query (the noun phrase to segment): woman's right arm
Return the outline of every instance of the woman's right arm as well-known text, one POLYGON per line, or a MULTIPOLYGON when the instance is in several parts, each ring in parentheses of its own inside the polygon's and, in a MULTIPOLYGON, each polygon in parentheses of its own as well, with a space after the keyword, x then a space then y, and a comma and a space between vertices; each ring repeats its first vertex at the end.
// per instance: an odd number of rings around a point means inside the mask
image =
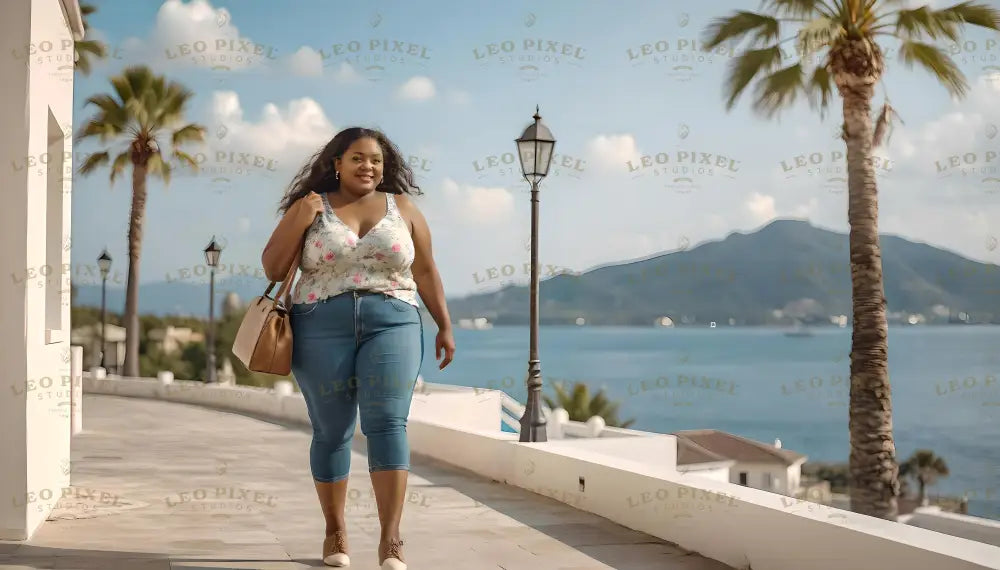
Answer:
POLYGON ((312 223, 317 213, 310 195, 292 204, 285 213, 274 230, 262 254, 262 265, 265 276, 269 281, 280 282, 285 278, 296 255, 297 251, 302 245, 302 237, 312 223))

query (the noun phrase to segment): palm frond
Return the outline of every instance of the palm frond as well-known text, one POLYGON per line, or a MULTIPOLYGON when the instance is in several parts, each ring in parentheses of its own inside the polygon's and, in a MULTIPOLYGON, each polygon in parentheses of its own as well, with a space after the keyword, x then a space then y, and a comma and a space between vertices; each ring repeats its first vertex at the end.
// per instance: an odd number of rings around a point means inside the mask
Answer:
POLYGON ((93 105, 98 107, 106 116, 105 120, 112 118, 118 121, 123 122, 127 120, 124 107, 119 102, 109 95, 105 94, 100 94, 86 98, 85 105, 93 105))
POLYGON ((109 161, 109 153, 106 151, 92 153, 85 159, 77 171, 83 175, 87 175, 95 170, 99 167, 108 163, 109 161))
MULTIPOLYGON (((879 20, 889 20, 889 22, 879 25, 875 29, 893 28, 893 35, 905 40, 919 40, 925 38, 935 39, 946 38, 952 41, 959 41, 961 34, 961 26, 968 24, 993 30, 1000 30, 1000 9, 976 2, 966 1, 936 11, 925 5, 919 8, 898 10, 881 16, 879 20)), ((901 4, 901 0, 881 0, 888 4, 901 4)))
POLYGON ((98 138, 103 144, 124 133, 128 125, 124 122, 102 120, 98 118, 88 120, 82 128, 77 133, 74 139, 78 142, 88 138, 98 138))
MULTIPOLYGON (((180 164, 188 167, 197 172, 200 168, 196 160, 191 156, 188 153, 175 149, 172 155, 175 160, 180 164)), ((550 404, 549 407, 553 407, 550 404)))
POLYGON ((964 1, 950 7, 935 11, 935 13, 939 18, 965 24, 986 28, 992 30, 1000 30, 1000 9, 994 7, 987 4, 970 1, 964 1))
POLYGON ((964 75, 948 54, 938 47, 921 42, 911 41, 902 41, 899 50, 901 59, 910 69, 916 64, 927 70, 941 82, 952 95, 962 96, 968 91, 968 85, 964 75))
POLYGON ((189 142, 203 142, 205 137, 205 128, 200 125, 194 124, 189 124, 173 132, 172 137, 172 145, 179 146, 189 142))
POLYGON ((773 118, 780 110, 794 103, 798 95, 806 92, 804 81, 804 70, 800 62, 776 71, 760 79, 755 88, 755 99, 753 106, 755 111, 769 118, 773 118))
POLYGON ((780 64, 782 55, 779 45, 774 45, 770 47, 745 51, 730 62, 725 85, 725 92, 727 96, 726 108, 730 111, 748 85, 760 74, 767 71, 780 64))
POLYGON ((165 161, 164 162, 161 152, 155 152, 150 155, 146 164, 147 172, 149 174, 162 179, 165 185, 169 185, 171 179, 172 169, 170 165, 165 161))
POLYGON ((613 414, 614 410, 617 406, 608 400, 603 390, 601 390, 590 400, 589 407, 591 413, 607 418, 609 414, 613 414))
POLYGON ((916 39, 926 36, 935 40, 943 37, 956 42, 960 36, 960 29, 957 21, 949 18, 939 17, 937 12, 926 6, 914 9, 901 10, 896 13, 895 34, 901 37, 909 39, 916 39))
POLYGON ((92 59, 103 59, 107 57, 108 51, 107 47, 104 43, 94 40, 83 40, 74 42, 75 58, 75 69, 84 75, 88 75, 92 69, 91 62, 92 59))
MULTIPOLYGON (((573 410, 588 411, 589 397, 588 389, 586 385, 582 383, 576 383, 573 388, 570 403, 573 410)), ((585 418, 581 421, 585 421, 590 418, 585 418)))
POLYGON ((834 19, 823 17, 812 20, 800 29, 796 38, 797 53, 802 57, 807 57, 828 47, 839 37, 843 35, 844 30, 840 22, 834 19))
POLYGON ((889 104, 888 99, 882 106, 875 122, 875 126, 873 134, 873 147, 879 147, 882 143, 884 138, 888 138, 887 135, 891 137, 892 128, 894 119, 899 120, 900 124, 903 122, 894 108, 889 104))
POLYGON ((753 42, 767 43, 779 39, 780 27, 778 19, 773 16, 746 11, 736 11, 732 15, 715 19, 707 26, 703 35, 702 44, 704 51, 710 51, 727 42, 739 42, 752 32, 754 33, 753 42))
POLYGON ((764 9, 770 12, 772 11, 780 15, 787 16, 794 18, 803 18, 819 16, 828 17, 832 17, 836 14, 836 10, 823 0, 767 0, 764 4, 764 9))
POLYGON ((808 81, 805 86, 805 92, 811 106, 819 110, 821 118, 825 117, 826 112, 832 100, 834 85, 832 75, 826 66, 817 66, 813 71, 808 81))
POLYGON ((113 185, 116 180, 119 176, 123 175, 126 167, 130 162, 129 152, 123 152, 116 156, 111 166, 110 181, 113 185))

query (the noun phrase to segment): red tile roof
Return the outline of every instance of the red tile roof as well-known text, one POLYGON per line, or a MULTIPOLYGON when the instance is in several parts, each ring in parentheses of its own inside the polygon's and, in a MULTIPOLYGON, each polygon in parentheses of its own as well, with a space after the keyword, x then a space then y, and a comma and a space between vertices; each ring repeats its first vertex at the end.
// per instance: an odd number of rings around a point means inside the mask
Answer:
POLYGON ((718 430, 687 430, 672 433, 678 440, 678 465, 711 461, 730 460, 748 463, 776 463, 788 466, 805 459, 805 455, 718 430))

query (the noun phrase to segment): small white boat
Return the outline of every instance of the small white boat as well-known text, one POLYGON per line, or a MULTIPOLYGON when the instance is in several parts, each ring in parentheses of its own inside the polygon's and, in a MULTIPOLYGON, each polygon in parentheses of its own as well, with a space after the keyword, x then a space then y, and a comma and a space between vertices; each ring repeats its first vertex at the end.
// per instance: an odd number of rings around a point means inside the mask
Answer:
POLYGON ((784 336, 798 338, 813 337, 814 335, 810 330, 804 327, 798 322, 792 330, 784 332, 784 336))
POLYGON ((494 327, 485 317, 478 317, 480 318, 468 319, 459 319, 458 324, 459 328, 471 330, 488 330, 494 327))

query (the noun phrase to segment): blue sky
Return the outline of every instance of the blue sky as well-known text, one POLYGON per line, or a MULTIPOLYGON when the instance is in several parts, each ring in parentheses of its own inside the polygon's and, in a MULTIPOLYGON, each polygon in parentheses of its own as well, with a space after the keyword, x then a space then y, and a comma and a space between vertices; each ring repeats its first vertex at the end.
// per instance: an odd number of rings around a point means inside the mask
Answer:
MULTIPOLYGON (((752 231, 776 217, 806 218, 823 227, 846 231, 846 195, 832 179, 843 176, 831 162, 844 143, 833 138, 841 101, 837 98, 826 121, 803 105, 770 122, 751 114, 746 99, 727 114, 721 92, 727 55, 704 55, 695 45, 709 19, 748 4, 729 0, 708 2, 596 1, 503 2, 383 1, 351 4, 306 0, 282 4, 264 0, 124 3, 96 0, 98 10, 90 22, 96 36, 108 43, 114 56, 75 80, 75 122, 79 124, 94 111, 82 105, 88 96, 109 90, 108 78, 129 63, 141 61, 194 91, 187 117, 207 127, 206 168, 196 176, 177 175, 168 187, 151 181, 140 281, 162 281, 204 262, 201 252, 213 234, 225 239, 224 263, 259 266, 259 254, 276 222, 275 207, 295 170, 339 129, 355 124, 382 127, 415 164, 424 195, 417 202, 431 224, 435 253, 449 296, 490 289, 500 282, 484 278, 488 268, 514 265, 522 282, 530 217, 529 193, 516 164, 502 164, 538 104, 568 168, 556 165, 542 186, 540 260, 547 264, 576 271, 722 238, 732 231, 752 231), (248 159, 249 166, 215 162, 217 152, 248 159), (393 49, 372 60, 371 44, 393 49), (630 172, 646 155, 653 166, 630 172), (694 164, 675 164, 687 156, 697 157, 694 164)), ((1000 64, 1000 48, 983 33, 973 30, 956 58, 973 88, 965 101, 956 102, 923 71, 904 69, 894 57, 874 103, 881 104, 886 91, 905 122, 876 154, 889 162, 880 172, 881 230, 950 249, 976 260, 998 262, 1000 225, 1000 178, 1000 81, 983 67, 1000 64), (941 170, 951 155, 978 161, 975 166, 941 170)), ((130 190, 128 177, 110 187, 106 170, 88 177, 73 176, 73 264, 90 264, 105 245, 124 276, 130 190)), ((78 156, 95 148, 90 142, 76 145, 78 156)))

